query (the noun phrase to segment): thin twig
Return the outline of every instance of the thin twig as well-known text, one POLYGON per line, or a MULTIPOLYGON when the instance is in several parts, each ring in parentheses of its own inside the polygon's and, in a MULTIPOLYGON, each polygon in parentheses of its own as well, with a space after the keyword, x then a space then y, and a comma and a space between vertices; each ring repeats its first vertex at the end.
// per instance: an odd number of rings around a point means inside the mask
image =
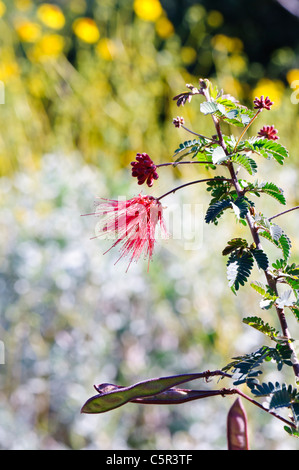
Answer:
POLYGON ((293 422, 286 419, 265 407, 260 403, 250 397, 237 388, 225 388, 217 390, 198 390, 182 389, 174 387, 161 393, 148 397, 143 397, 130 400, 132 403, 161 405, 178 404, 190 401, 207 398, 220 395, 224 397, 228 395, 232 395, 237 394, 259 408, 293 428, 296 429, 296 426, 293 422))
POLYGON ((169 162, 161 164, 157 164, 156 167, 171 166, 175 167, 176 166, 182 164, 207 164, 205 165, 213 164, 213 162, 211 161, 183 161, 179 162, 169 162))
POLYGON ((199 137, 210 141, 214 143, 218 143, 218 141, 212 138, 207 137, 201 134, 195 132, 189 129, 183 125, 180 126, 185 129, 188 132, 199 137))
MULTIPOLYGON (((175 193, 176 191, 181 189, 190 185, 196 184, 209 181, 213 181, 216 179, 214 178, 205 178, 207 179, 194 180, 196 181, 189 182, 179 186, 169 191, 161 196, 155 199, 159 200, 158 201, 167 196, 170 194, 175 193)), ((224 181, 230 181, 231 183, 231 179, 225 178, 221 179, 224 181)))
POLYGON ((257 117, 262 110, 263 109, 258 109, 258 110, 251 120, 250 121, 243 130, 240 136, 239 137, 237 142, 234 148, 234 152, 235 152, 237 147, 243 136, 251 125, 252 125, 253 122, 257 117))
POLYGON ((267 412, 276 418, 279 419, 293 428, 296 429, 296 425, 292 422, 287 420, 274 412, 271 411, 255 400, 254 400, 242 392, 238 389, 231 389, 232 393, 236 393, 242 397, 247 400, 251 403, 257 406, 261 409, 267 412))
POLYGON ((269 220, 269 221, 280 216, 295 210, 299 209, 299 206, 296 206, 292 208, 279 213, 267 219, 269 220))

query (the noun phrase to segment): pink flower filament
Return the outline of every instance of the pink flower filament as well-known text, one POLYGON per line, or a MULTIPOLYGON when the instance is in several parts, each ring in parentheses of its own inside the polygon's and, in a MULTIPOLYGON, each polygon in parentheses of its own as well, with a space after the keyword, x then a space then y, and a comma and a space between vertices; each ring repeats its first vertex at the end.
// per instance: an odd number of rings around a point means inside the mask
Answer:
POLYGON ((97 238, 103 235, 108 236, 112 235, 116 240, 113 244, 107 251, 120 244, 121 244, 120 253, 122 254, 118 260, 124 256, 128 256, 130 260, 128 268, 133 260, 137 261, 142 254, 150 261, 152 259, 155 242, 155 234, 157 226, 159 225, 164 236, 167 235, 162 212, 162 205, 158 200, 151 196, 144 196, 140 195, 126 201, 118 200, 105 200, 97 204, 97 208, 94 215, 104 216, 97 227, 97 238))

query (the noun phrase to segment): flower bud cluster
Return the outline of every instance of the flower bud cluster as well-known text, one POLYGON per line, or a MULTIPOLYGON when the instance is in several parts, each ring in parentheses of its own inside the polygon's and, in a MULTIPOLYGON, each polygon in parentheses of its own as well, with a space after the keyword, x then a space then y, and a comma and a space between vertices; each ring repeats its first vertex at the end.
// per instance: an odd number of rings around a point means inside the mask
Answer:
POLYGON ((153 184, 154 180, 157 180, 159 176, 156 170, 156 166, 151 159, 146 153, 137 153, 136 157, 136 161, 131 162, 132 170, 132 176, 137 177, 139 186, 146 182, 150 188, 153 184))

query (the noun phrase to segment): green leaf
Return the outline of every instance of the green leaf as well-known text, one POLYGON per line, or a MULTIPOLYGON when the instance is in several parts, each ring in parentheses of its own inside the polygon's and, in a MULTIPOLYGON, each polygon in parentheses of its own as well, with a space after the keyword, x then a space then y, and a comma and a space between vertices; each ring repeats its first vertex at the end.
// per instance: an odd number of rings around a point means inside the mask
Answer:
POLYGON ((299 265, 296 265, 296 263, 292 263, 291 265, 286 265, 285 268, 285 272, 289 274, 290 275, 295 276, 298 280, 299 278, 299 265))
POLYGON ((291 306, 289 307, 292 312, 299 323, 299 309, 298 307, 293 305, 294 306, 291 306))
POLYGON ((211 102, 205 101, 200 104, 200 110, 203 114, 208 115, 206 114, 211 114, 215 113, 218 109, 217 103, 213 102, 211 102))
POLYGON ((270 233, 274 241, 279 242, 279 240, 283 233, 283 231, 279 226, 275 224, 271 224, 270 229, 270 233))
POLYGON ((255 183, 249 183, 246 188, 246 192, 250 192, 256 195, 258 197, 260 193, 264 193, 274 198, 279 202, 284 205, 286 204, 286 200, 282 189, 275 185, 274 183, 270 182, 260 182, 256 181, 255 183))
POLYGON ((273 348, 270 348, 266 346, 263 346, 256 351, 252 353, 241 356, 235 357, 233 362, 230 363, 221 370, 227 372, 232 370, 236 379, 233 383, 235 385, 239 385, 243 383, 250 385, 250 383, 255 384, 257 379, 255 378, 263 372, 259 368, 266 359, 271 358, 271 353, 273 348))
POLYGON ((272 382, 257 384, 251 390, 254 395, 258 397, 269 397, 269 409, 271 410, 279 408, 290 408, 292 409, 295 404, 295 421, 297 425, 298 419, 296 398, 298 393, 296 387, 294 389, 292 385, 288 385, 284 383, 281 384, 277 382, 274 385, 272 382))
POLYGON ((285 365, 292 366, 291 357, 291 351, 287 344, 278 343, 274 349, 267 346, 263 346, 256 351, 245 355, 233 358, 235 360, 227 365, 222 370, 226 372, 232 370, 236 378, 233 385, 239 385, 246 382, 253 392, 259 383, 257 378, 262 372, 260 368, 264 361, 268 361, 272 359, 277 363, 278 370, 281 370, 282 366, 285 365))
POLYGON ((275 339, 279 334, 279 333, 275 328, 270 326, 269 324, 264 322, 260 317, 248 317, 243 319, 243 322, 248 325, 261 332, 272 339, 275 339))
POLYGON ((289 344, 285 342, 276 345, 276 348, 272 350, 272 352, 271 356, 273 359, 277 364, 277 370, 281 370, 284 364, 285 365, 292 367, 293 366, 291 358, 292 354, 292 352, 290 348, 289 349, 289 344))
POLYGON ((229 287, 233 287, 237 291, 241 285, 242 287, 246 283, 250 275, 251 271, 253 267, 253 259, 252 255, 248 252, 244 252, 240 254, 235 251, 230 256, 227 263, 227 278, 229 282, 229 287))
POLYGON ((266 271, 269 265, 268 259, 267 255, 262 251, 264 250, 254 248, 250 250, 256 261, 259 268, 265 271, 266 271))
POLYGON ((266 294, 266 286, 260 282, 256 281, 250 284, 253 289, 258 293, 263 296, 267 295, 266 294))
POLYGON ((295 279, 291 277, 285 277, 285 281, 292 289, 297 299, 299 298, 299 278, 295 279))
MULTIPOLYGON (((205 148, 205 146, 211 144, 209 143, 211 142, 206 139, 202 138, 197 138, 199 139, 187 140, 180 144, 179 148, 176 149, 174 153, 173 157, 177 157, 176 162, 177 162, 181 161, 184 157, 193 153, 193 158, 194 158, 196 154, 200 151, 205 148)), ((205 158, 205 153, 204 156, 205 158)))
POLYGON ((290 254, 291 246, 291 242, 290 240, 284 232, 279 239, 278 241, 283 253, 284 259, 286 260, 289 258, 290 254))
POLYGON ((231 185, 230 182, 226 181, 223 177, 215 177, 213 180, 208 182, 207 185, 207 191, 212 193, 211 194, 212 198, 211 200, 211 204, 212 204, 221 199, 227 199, 231 185))
POLYGON ((231 156, 231 161, 245 168, 250 175, 256 174, 257 170, 257 165, 255 161, 251 158, 243 154, 239 153, 231 156))
MULTIPOLYGON (((275 268, 275 270, 283 270, 283 273, 285 269, 287 265, 287 264, 286 260, 282 259, 278 259, 280 260, 276 260, 275 263, 272 263, 273 268, 275 268)), ((280 238, 281 234, 281 232, 279 235, 280 238)))
POLYGON ((233 207, 231 205, 231 200, 229 199, 224 199, 219 201, 218 201, 208 207, 208 209, 206 213, 205 220, 206 223, 214 222, 222 215, 223 211, 229 207, 233 207))
POLYGON ((263 300, 261 301, 260 306, 263 309, 269 309, 274 303, 278 297, 273 290, 270 289, 269 286, 266 286, 260 282, 256 281, 251 283, 251 287, 258 293, 262 296, 263 296, 263 300))
MULTIPOLYGON (((284 430, 287 432, 288 432, 289 435, 293 437, 299 438, 299 431, 295 430, 295 429, 288 426, 284 426, 284 430)), ((297 421, 297 427, 298 425, 298 419, 297 421)))
POLYGON ((270 232, 266 230, 264 231, 258 231, 259 235, 265 238, 282 250, 283 256, 286 261, 289 258, 291 249, 291 242, 290 240, 285 233, 282 233, 278 240, 274 239, 270 233, 268 233, 270 232))
POLYGON ((292 299, 292 290, 289 290, 282 293, 275 302, 278 308, 283 308, 286 306, 288 306, 289 307, 294 305, 295 301, 296 300, 292 299))
POLYGON ((277 186, 273 183, 269 182, 270 183, 262 183, 264 184, 260 185, 261 191, 259 191, 267 194, 271 196, 277 200, 282 204, 284 205, 286 204, 286 200, 282 189, 277 186))
POLYGON ((243 249, 248 247, 248 243, 245 239, 239 238, 235 238, 227 242, 228 244, 221 253, 225 256, 231 253, 236 250, 241 248, 243 249))
POLYGON ((254 388, 251 390, 253 394, 259 397, 270 396, 273 391, 275 390, 275 386, 273 383, 269 382, 268 383, 256 384, 254 388))
POLYGON ((247 125, 253 117, 255 113, 244 106, 240 105, 238 101, 234 99, 228 99, 222 96, 217 98, 216 102, 218 103, 218 112, 215 114, 226 122, 231 125, 239 127, 243 127, 247 125))
POLYGON ((288 407, 292 405, 295 398, 297 394, 297 389, 295 388, 293 389, 292 385, 287 386, 287 384, 283 383, 284 384, 280 384, 276 381, 274 390, 271 392, 270 397, 271 397, 269 405, 270 405, 270 410, 273 409, 288 407))
POLYGON ((284 146, 275 141, 262 138, 257 140, 252 143, 252 149, 257 153, 267 158, 274 158, 278 163, 282 165, 284 163, 284 159, 288 157, 288 152, 284 146))
POLYGON ((238 219, 242 219, 245 218, 248 212, 249 207, 247 199, 243 197, 239 197, 232 202, 232 206, 236 216, 237 216, 238 219))
POLYGON ((221 146, 218 146, 213 150, 212 155, 212 160, 214 164, 220 164, 229 159, 229 156, 227 155, 226 154, 221 146))
MULTIPOLYGON (((297 402, 293 403, 292 403, 290 407, 293 414, 294 421, 298 429, 299 423, 299 398, 297 395, 297 402)), ((297 434, 297 437, 299 437, 299 431, 297 434)))

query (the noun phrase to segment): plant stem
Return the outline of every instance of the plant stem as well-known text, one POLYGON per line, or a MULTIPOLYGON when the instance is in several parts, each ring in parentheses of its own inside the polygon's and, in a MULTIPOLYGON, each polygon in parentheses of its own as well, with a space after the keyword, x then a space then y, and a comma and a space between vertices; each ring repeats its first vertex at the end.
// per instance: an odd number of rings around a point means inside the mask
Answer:
POLYGON ((237 142, 234 148, 234 152, 235 152, 237 147, 243 136, 246 132, 248 129, 252 124, 262 110, 263 109, 258 109, 258 110, 251 120, 250 121, 246 126, 239 137, 237 142))
MULTIPOLYGON (((299 364, 293 344, 289 340, 291 340, 291 335, 290 335, 285 315, 284 310, 285 309, 275 306, 276 310, 280 323, 282 331, 283 336, 287 338, 287 340, 287 344, 292 354, 292 360, 293 368, 297 381, 299 378, 299 364)), ((258 249, 262 250, 262 245, 256 228, 253 220, 249 212, 246 214, 246 219, 252 235, 255 244, 258 249)), ((242 191, 236 176, 234 168, 231 162, 228 166, 233 184, 239 197, 242 196, 242 191)), ((278 296, 276 281, 268 270, 264 271, 265 275, 268 285, 275 293, 278 296)))
MULTIPOLYGON (((230 391, 230 393, 235 393, 239 395, 250 402, 251 403, 257 406, 261 409, 267 412, 278 419, 279 419, 293 428, 296 429, 296 425, 292 422, 289 421, 266 408, 261 404, 255 400, 254 400, 248 396, 238 389, 229 389, 230 391)), ((224 393, 228 390, 224 389, 223 391, 224 393)))
MULTIPOLYGON (((157 198, 155 198, 159 201, 170 194, 175 193, 176 191, 181 189, 190 185, 196 184, 209 181, 214 181, 215 178, 205 178, 207 179, 202 179, 189 182, 181 185, 167 192, 161 196, 157 198)), ((230 179, 224 178, 221 180, 227 181, 231 181, 230 179)))
POLYGON ((169 389, 165 392, 159 393, 159 394, 148 397, 132 399, 131 402, 133 403, 146 404, 159 404, 163 405, 170 404, 177 404, 200 399, 208 398, 214 396, 220 396, 224 397, 228 395, 233 395, 237 394, 243 398, 247 400, 252 404, 256 406, 270 414, 274 417, 282 421, 286 424, 295 429, 296 429, 296 425, 292 422, 271 411, 255 400, 245 394, 237 388, 225 388, 217 390, 198 390, 182 389, 174 387, 169 389), (182 392, 185 394, 177 397, 178 392, 182 392))
POLYGON ((219 142, 215 140, 215 139, 207 137, 201 134, 195 132, 189 129, 183 125, 180 126, 188 132, 192 134, 202 138, 205 139, 206 139, 214 143, 218 143, 219 142))
POLYGON ((299 209, 299 206, 296 206, 292 208, 279 213, 267 219, 269 220, 269 221, 280 216, 295 210, 299 209))
POLYGON ((159 164, 156 165, 157 169, 159 167, 168 166, 172 166, 174 167, 181 164, 204 164, 208 165, 209 164, 213 164, 213 162, 211 161, 183 161, 179 162, 170 162, 159 164))
MULTIPOLYGON (((293 369, 296 377, 296 381, 299 381, 299 362, 294 347, 292 343, 284 311, 285 309, 275 306, 282 330, 283 336, 287 338, 286 343, 291 353, 293 369)), ((246 217, 247 222, 251 232, 256 248, 262 250, 262 246, 259 235, 249 211, 248 210, 246 217)), ((240 185, 232 162, 227 163, 231 178, 231 181, 235 188, 236 192, 239 197, 244 196, 240 185)), ((228 154, 226 146, 223 137, 219 121, 212 113, 212 118, 216 129, 220 144, 226 154, 228 154)), ((276 283, 276 280, 267 269, 264 273, 269 287, 278 295, 276 283)), ((236 147, 249 127, 261 111, 260 108, 243 131, 237 142, 236 147)), ((211 101, 208 89, 207 87, 203 92, 207 101, 211 101)))

